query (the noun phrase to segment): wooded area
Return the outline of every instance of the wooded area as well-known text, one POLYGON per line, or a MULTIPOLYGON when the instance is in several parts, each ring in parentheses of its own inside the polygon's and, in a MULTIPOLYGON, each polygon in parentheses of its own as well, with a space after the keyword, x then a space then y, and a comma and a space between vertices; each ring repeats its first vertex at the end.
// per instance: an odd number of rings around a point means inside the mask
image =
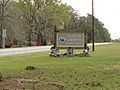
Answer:
MULTIPOLYGON (((88 17, 82 16, 81 16, 70 6, 66 4, 62 3, 62 1, 60 0, 16 0, 0 0, 0 35, 1 37, 0 38, 2 39, 2 30, 5 29, 7 30, 7 36, 6 38, 12 41, 18 45, 20 46, 27 45, 31 46, 33 41, 33 43, 37 42, 36 46, 37 45, 41 45, 52 44, 54 43, 53 37, 54 27, 56 25, 58 29, 62 27, 64 30, 69 31, 74 31, 85 32, 86 29, 87 35, 87 42, 91 42, 92 40, 92 32, 91 34, 92 28, 92 17, 89 13, 87 16, 88 17)), ((96 18, 95 19, 95 42, 107 42, 111 41, 111 38, 109 32, 102 22, 96 18)))

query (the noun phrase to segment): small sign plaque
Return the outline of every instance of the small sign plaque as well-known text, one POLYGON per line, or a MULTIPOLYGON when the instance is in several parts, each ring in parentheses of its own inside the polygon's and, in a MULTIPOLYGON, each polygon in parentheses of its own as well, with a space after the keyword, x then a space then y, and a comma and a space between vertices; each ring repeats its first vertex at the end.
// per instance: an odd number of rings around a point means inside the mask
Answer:
POLYGON ((56 40, 57 44, 56 42, 57 47, 63 47, 61 48, 71 47, 75 48, 84 47, 84 33, 68 33, 58 32, 57 35, 57 40, 56 38, 57 42, 56 40))

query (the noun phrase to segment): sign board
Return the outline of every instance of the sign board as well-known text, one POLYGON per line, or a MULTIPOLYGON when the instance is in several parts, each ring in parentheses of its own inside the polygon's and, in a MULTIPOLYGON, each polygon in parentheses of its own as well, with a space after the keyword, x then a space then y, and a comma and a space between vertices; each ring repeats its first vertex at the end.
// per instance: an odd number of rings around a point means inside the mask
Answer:
POLYGON ((84 33, 69 33, 59 32, 57 33, 56 42, 56 46, 58 47, 65 48, 70 47, 77 48, 81 47, 79 48, 84 47, 84 33))

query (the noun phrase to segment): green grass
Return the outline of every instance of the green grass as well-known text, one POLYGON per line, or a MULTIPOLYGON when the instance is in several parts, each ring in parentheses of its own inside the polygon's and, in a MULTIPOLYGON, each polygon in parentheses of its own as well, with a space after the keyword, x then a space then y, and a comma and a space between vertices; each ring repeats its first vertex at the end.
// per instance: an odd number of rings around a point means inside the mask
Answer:
POLYGON ((0 71, 4 76, 5 77, 11 77, 13 78, 18 77, 27 78, 36 79, 43 82, 48 82, 57 83, 64 86, 65 88, 65 90, 120 90, 120 44, 111 44, 113 45, 108 45, 96 46, 96 48, 95 52, 90 52, 91 56, 89 57, 49 57, 49 52, 44 52, 29 54, 12 56, 4 57, 0 57, 0 71), (31 71, 26 71, 25 68, 26 66, 30 66, 30 65, 35 67, 38 69, 31 71))

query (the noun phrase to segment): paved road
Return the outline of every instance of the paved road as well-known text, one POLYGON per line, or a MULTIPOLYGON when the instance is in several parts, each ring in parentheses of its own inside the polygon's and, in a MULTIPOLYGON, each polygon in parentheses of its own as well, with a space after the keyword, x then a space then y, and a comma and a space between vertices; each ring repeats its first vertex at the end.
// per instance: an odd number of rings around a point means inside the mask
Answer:
POLYGON ((49 51, 51 46, 38 46, 34 47, 30 47, 18 48, 12 48, 4 49, 0 49, 0 56, 8 56, 12 55, 21 54, 29 53, 36 52, 49 51))
MULTIPOLYGON (((30 47, 18 48, 12 48, 4 49, 0 49, 0 56, 8 56, 12 55, 21 54, 29 53, 36 52, 49 51, 51 46, 38 46, 34 47, 30 47)), ((112 43, 95 43, 95 45, 101 45, 110 44, 112 43)), ((93 44, 88 44, 88 46, 91 46, 93 44)))
MULTIPOLYGON (((95 43, 95 45, 104 45, 111 44, 113 43, 95 43)), ((89 43, 88 46, 92 46, 92 43, 89 43)))

